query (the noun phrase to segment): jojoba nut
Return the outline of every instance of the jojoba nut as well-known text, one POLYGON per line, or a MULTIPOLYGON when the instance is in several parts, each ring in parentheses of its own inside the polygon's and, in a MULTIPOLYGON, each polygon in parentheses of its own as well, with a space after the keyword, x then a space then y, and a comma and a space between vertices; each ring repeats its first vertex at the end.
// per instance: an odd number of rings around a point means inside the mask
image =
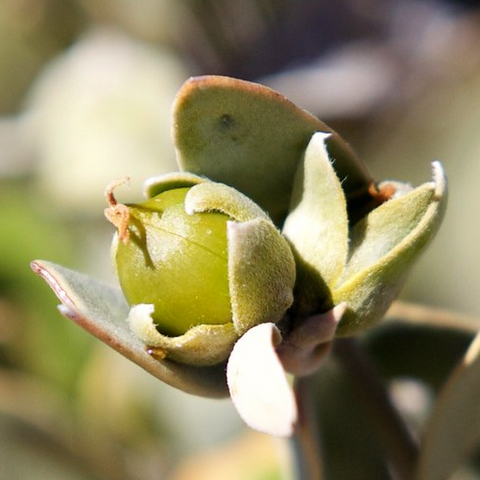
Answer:
POLYGON ((213 212, 186 214, 184 201, 189 188, 176 188, 165 191, 142 203, 126 205, 112 204, 107 216, 117 227, 118 231, 113 250, 113 255, 121 287, 127 300, 131 305, 151 304, 155 307, 152 317, 160 333, 170 336, 182 335, 193 326, 201 324, 219 325, 230 322, 232 318, 228 276, 227 223, 230 219, 229 215, 213 212))

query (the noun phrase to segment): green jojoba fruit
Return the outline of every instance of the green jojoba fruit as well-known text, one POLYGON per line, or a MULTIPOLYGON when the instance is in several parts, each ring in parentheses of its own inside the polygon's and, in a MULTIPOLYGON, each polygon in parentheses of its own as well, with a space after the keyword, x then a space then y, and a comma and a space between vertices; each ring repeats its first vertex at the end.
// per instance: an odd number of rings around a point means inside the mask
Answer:
POLYGON ((226 360, 238 338, 251 328, 261 323, 280 321, 293 301, 293 289, 295 282, 295 263, 290 246, 264 211, 247 197, 231 187, 188 173, 172 173, 147 180, 145 193, 148 200, 139 204, 124 205, 116 202, 112 192, 118 183, 107 189, 107 200, 111 206, 105 210, 106 217, 118 228, 112 248, 113 260, 124 295, 131 307, 127 320, 131 330, 157 359, 167 359, 181 363, 196 365, 213 365, 226 360))
POLYGON ((171 336, 181 335, 193 326, 201 324, 223 324, 231 321, 231 310, 228 279, 227 221, 232 219, 223 213, 211 212, 189 214, 185 212, 184 201, 189 188, 178 188, 164 192, 140 204, 122 206, 128 208, 127 223, 121 228, 128 228, 128 237, 119 238, 114 253, 116 266, 120 283, 128 302, 133 305, 144 303, 154 305, 152 317, 161 333, 171 336))

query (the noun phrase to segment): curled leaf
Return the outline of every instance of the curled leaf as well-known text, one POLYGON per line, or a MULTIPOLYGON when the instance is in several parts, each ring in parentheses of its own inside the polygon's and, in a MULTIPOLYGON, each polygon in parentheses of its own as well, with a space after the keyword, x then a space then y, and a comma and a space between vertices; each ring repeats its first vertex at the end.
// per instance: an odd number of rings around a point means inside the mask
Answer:
POLYGON ((214 182, 206 182, 193 187, 188 193, 185 201, 186 213, 191 214, 199 212, 214 211, 223 213, 241 222, 257 218, 261 218, 268 219, 268 216, 260 207, 247 197, 233 188, 223 184, 214 182))
POLYGON ((164 358, 186 364, 201 366, 215 365, 226 360, 232 349, 237 337, 231 322, 221 325, 215 325, 203 324, 192 327, 182 335, 172 337, 160 334, 151 316, 154 310, 153 305, 139 304, 131 308, 127 321, 133 333, 143 342, 156 358, 164 358))
POLYGON ((338 329, 339 335, 349 335, 373 325, 382 317, 398 294, 407 272, 435 234, 443 218, 447 196, 445 175, 439 162, 433 163, 434 181, 427 183, 404 195, 386 202, 372 212, 354 227, 351 243, 351 254, 342 283, 332 293, 335 305, 344 301, 347 305, 347 309, 338 329))
POLYGON ((187 172, 172 172, 174 173, 165 174, 153 177, 151 177, 144 182, 144 194, 146 198, 152 198, 165 191, 178 188, 185 188, 200 184, 206 181, 204 178, 187 172))
POLYGON ((331 341, 333 340, 337 326, 345 310, 345 304, 340 304, 330 311, 323 314, 313 315, 299 322, 293 328, 284 338, 282 342, 277 348, 277 352, 286 371, 299 376, 308 375, 312 374, 319 366, 331 348, 331 341))
POLYGON ((230 292, 232 308, 233 322, 236 330, 240 335, 250 328, 259 323, 279 321, 285 312, 291 305, 293 301, 293 289, 295 281, 295 264, 291 250, 288 244, 271 222, 261 218, 240 223, 228 222, 228 237, 230 292))
POLYGON ((62 303, 60 310, 62 314, 153 375, 168 384, 185 392, 207 397, 218 398, 228 395, 225 379, 224 365, 220 364, 212 367, 195 367, 181 364, 167 360, 158 360, 152 357, 143 343, 131 332, 126 320, 129 308, 120 290, 83 274, 49 262, 37 260, 31 263, 32 269, 46 281, 62 303))
MULTIPOLYGON (((348 252, 348 224, 346 200, 342 186, 328 156, 326 145, 329 134, 315 133, 310 142, 296 176, 289 214, 283 228, 283 232, 293 245, 299 260, 298 264, 301 271, 301 283, 299 291, 310 291, 309 295, 317 301, 328 296, 324 285, 335 286, 344 270, 348 252)), ((303 302, 311 303, 311 298, 303 302)))
POLYGON ((297 408, 294 394, 285 372, 274 348, 281 342, 281 336, 275 325, 271 323, 265 323, 250 329, 236 344, 229 359, 227 367, 227 379, 231 397, 234 404, 241 417, 250 427, 262 432, 278 436, 288 436, 292 435, 297 419, 297 408))

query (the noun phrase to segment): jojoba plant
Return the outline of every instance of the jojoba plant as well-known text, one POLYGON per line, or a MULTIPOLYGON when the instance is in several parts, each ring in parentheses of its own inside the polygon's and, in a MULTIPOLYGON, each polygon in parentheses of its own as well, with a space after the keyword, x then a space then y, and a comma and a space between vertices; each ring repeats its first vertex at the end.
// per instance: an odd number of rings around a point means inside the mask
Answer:
MULTIPOLYGON (((62 313, 168 384, 190 393, 216 398, 230 395, 240 415, 251 427, 274 435, 305 439, 305 420, 295 401, 303 395, 295 385, 316 372, 335 344, 338 357, 345 355, 345 338, 363 334, 379 323, 398 294, 410 270, 438 230, 445 210, 447 196, 446 179, 440 162, 433 162, 433 179, 415 188, 402 182, 375 182, 342 138, 322 122, 264 86, 225 77, 208 76, 187 80, 174 102, 173 135, 180 171, 146 180, 144 201, 134 204, 121 204, 116 182, 107 189, 107 218, 116 228, 111 254, 122 291, 68 269, 42 261, 33 262, 33 269, 46 279, 60 299, 62 313)), ((406 478, 412 473, 414 457, 406 440, 407 455, 401 456, 395 467, 406 478)), ((394 429, 394 449, 407 438, 397 418, 385 422, 394 429)), ((478 340, 469 354, 465 368, 480 366, 478 340)), ((363 363, 345 361, 355 372, 363 363)), ((392 410, 382 405, 381 414, 391 415, 392 410)), ((311 444, 295 450, 312 452, 311 444)), ((433 457, 427 452, 422 469, 433 457)), ((371 381, 361 386, 370 389, 371 381)))

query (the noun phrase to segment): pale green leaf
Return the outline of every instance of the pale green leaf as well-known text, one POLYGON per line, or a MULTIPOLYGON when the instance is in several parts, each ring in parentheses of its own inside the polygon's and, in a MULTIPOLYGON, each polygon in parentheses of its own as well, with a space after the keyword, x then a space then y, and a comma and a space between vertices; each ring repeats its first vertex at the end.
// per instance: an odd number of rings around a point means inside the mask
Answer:
POLYGON ((260 323, 267 322, 278 322, 293 302, 293 289, 295 281, 295 262, 289 245, 269 220, 259 218, 246 222, 228 222, 227 232, 228 238, 230 296, 231 300, 233 321, 236 331, 240 335, 250 328, 260 323))
POLYGON ((235 189, 224 184, 213 182, 205 182, 191 188, 187 194, 185 201, 186 212, 189 214, 200 212, 215 211, 223 213, 238 221, 247 221, 256 218, 269 218, 263 210, 250 199, 235 189))
MULTIPOLYGON (((304 160, 300 166, 296 176, 291 203, 291 210, 284 224, 283 233, 291 242, 302 263, 320 275, 323 283, 317 286, 316 296, 322 296, 324 283, 331 288, 335 286, 344 270, 348 252, 348 222, 346 201, 340 182, 328 156, 325 143, 329 136, 322 133, 316 133, 312 138, 305 153, 304 160)), ((309 282, 315 282, 313 277, 309 282)))
POLYGON ((343 278, 348 278, 373 265, 383 257, 387 255, 398 245, 415 230, 426 213, 434 194, 435 186, 431 183, 427 183, 401 197, 386 202, 374 210, 361 221, 356 224, 351 232, 350 257, 343 278))
POLYGON ((205 179, 196 175, 186 172, 173 172, 171 173, 152 177, 146 180, 144 184, 144 194, 146 198, 151 198, 165 191, 178 188, 185 188, 200 184, 206 181, 205 179))
POLYGON ((467 460, 469 456, 480 443, 480 334, 478 334, 468 350, 462 362, 453 373, 440 395, 434 408, 424 441, 419 460, 417 476, 417 480, 442 480, 450 478, 461 465, 467 460))
POLYGON ((62 314, 153 375, 171 386, 193 394, 209 397, 223 397, 228 395, 226 385, 223 363, 213 367, 195 367, 179 364, 166 360, 160 361, 155 359, 148 353, 145 345, 136 337, 132 333, 126 321, 129 312, 129 308, 120 290, 85 275, 49 262, 36 261, 32 263, 32 269, 48 283, 63 304, 59 307, 62 314))
POLYGON ((434 182, 427 183, 399 198, 386 202, 371 213, 355 227, 352 242, 353 254, 341 285, 333 291, 333 300, 335 304, 343 302, 347 303, 347 310, 337 330, 339 335, 349 335, 365 329, 380 320, 398 294, 407 272, 434 236, 442 220, 447 200, 446 181, 441 166, 438 162, 434 164, 434 182))
POLYGON ((189 79, 178 94, 174 107, 174 140, 181 169, 230 185, 244 193, 267 211, 276 222, 280 223, 288 209, 294 176, 303 153, 313 133, 319 131, 332 133, 328 148, 346 192, 362 190, 372 182, 369 175, 348 146, 340 137, 321 121, 297 107, 281 95, 264 86, 231 78, 216 76, 206 76, 189 79))
POLYGON ((234 348, 227 364, 227 376, 230 393, 233 402, 242 419, 252 428, 265 433, 278 436, 288 436, 292 435, 298 416, 295 396, 286 374, 275 350, 281 339, 279 331, 273 323, 265 323, 251 329, 239 339, 234 348))
POLYGON ((200 366, 216 365, 227 359, 238 337, 231 322, 224 324, 217 325, 203 324, 191 327, 182 335, 172 337, 161 334, 157 329, 151 316, 154 311, 154 306, 147 304, 138 304, 131 308, 127 321, 136 337, 140 338, 145 345, 152 349, 154 356, 168 359, 185 364, 200 366))

